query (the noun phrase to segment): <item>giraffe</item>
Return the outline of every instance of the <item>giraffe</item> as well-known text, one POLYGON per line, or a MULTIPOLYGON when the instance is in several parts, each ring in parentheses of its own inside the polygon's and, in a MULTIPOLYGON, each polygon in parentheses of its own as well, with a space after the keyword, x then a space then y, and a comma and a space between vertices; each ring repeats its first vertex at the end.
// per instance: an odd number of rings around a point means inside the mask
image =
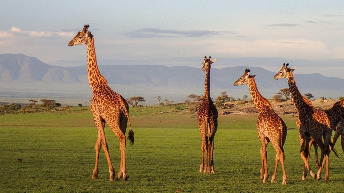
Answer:
POLYGON ((126 168, 125 155, 126 137, 125 135, 128 122, 130 128, 128 138, 133 145, 134 141, 134 133, 131 127, 129 116, 129 107, 125 99, 119 94, 115 92, 109 87, 106 79, 101 74, 98 68, 94 44, 94 38, 90 31, 88 31, 89 25, 85 25, 82 31, 77 33, 77 35, 69 42, 68 46, 78 45, 83 44, 87 44, 88 77, 90 86, 93 94, 91 105, 91 111, 92 111, 95 124, 97 126, 98 132, 97 140, 95 145, 96 155, 95 167, 93 171, 92 179, 98 179, 98 168, 99 152, 102 147, 106 157, 109 169, 110 177, 110 181, 113 181, 115 172, 112 165, 109 153, 104 130, 105 124, 106 122, 107 124, 118 138, 120 142, 120 153, 121 151, 120 168, 118 174, 117 179, 123 178, 125 180, 129 177, 126 168))
POLYGON ((282 184, 285 185, 287 184, 287 177, 285 169, 284 160, 285 159, 283 146, 285 142, 287 134, 287 127, 283 120, 276 114, 268 100, 263 97, 258 90, 254 79, 255 75, 250 75, 250 70, 246 69, 244 73, 238 80, 234 82, 233 86, 242 85, 248 85, 251 97, 259 113, 258 118, 256 125, 257 125, 258 136, 260 140, 261 144, 260 155, 261 153, 261 171, 260 169, 261 176, 261 180, 263 180, 263 183, 266 183, 268 178, 267 155, 266 147, 270 141, 271 141, 276 153, 275 167, 271 182, 274 183, 276 178, 277 169, 279 161, 281 162, 281 166, 283 175, 283 179, 282 184))
POLYGON ((304 170, 302 180, 306 179, 307 172, 308 170, 313 178, 321 179, 321 171, 326 163, 326 168, 325 181, 327 182, 329 178, 329 160, 331 133, 332 135, 331 123, 327 115, 324 111, 314 108, 309 100, 302 95, 301 94, 298 89, 293 75, 293 71, 296 70, 288 67, 289 64, 284 63, 281 69, 274 77, 275 80, 279 79, 286 78, 288 82, 290 92, 295 106, 298 112, 298 117, 297 124, 299 131, 299 135, 301 147, 300 154, 301 157, 304 162, 304 170), (315 174, 310 167, 309 162, 309 145, 312 137, 321 150, 320 166, 318 170, 317 174, 315 174))
POLYGON ((339 136, 341 139, 341 144, 343 152, 344 152, 344 139, 343 135, 344 129, 344 99, 343 99, 339 101, 338 101, 329 109, 325 110, 326 114, 327 114, 330 121, 331 122, 332 130, 335 130, 335 134, 330 145, 332 146, 332 149, 337 157, 339 157, 334 149, 333 145, 334 146, 339 136))
POLYGON ((198 109, 198 126, 201 134, 202 140, 201 151, 202 149, 202 156, 200 168, 200 172, 209 173, 215 173, 213 157, 214 143, 214 137, 217 130, 218 122, 217 120, 218 116, 218 112, 210 96, 210 75, 211 63, 215 63, 216 59, 212 60, 210 55, 208 59, 205 55, 202 65, 203 63, 202 71, 206 71, 205 82, 205 91, 203 100, 198 109))

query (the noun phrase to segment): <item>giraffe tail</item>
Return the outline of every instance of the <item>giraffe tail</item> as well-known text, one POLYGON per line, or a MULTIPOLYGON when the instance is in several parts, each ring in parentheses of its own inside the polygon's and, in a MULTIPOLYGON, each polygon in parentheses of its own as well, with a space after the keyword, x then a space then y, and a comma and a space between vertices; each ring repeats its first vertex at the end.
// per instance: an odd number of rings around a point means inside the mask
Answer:
POLYGON ((127 119, 129 126, 129 131, 127 139, 130 141, 130 145, 133 145, 134 143, 134 131, 132 130, 131 123, 129 116, 129 108, 125 100, 125 99, 122 98, 123 101, 122 105, 122 109, 125 115, 125 116, 127 119))
POLYGON ((133 145, 134 143, 134 131, 132 130, 131 123, 129 118, 128 116, 129 130, 128 137, 127 138, 129 139, 130 143, 130 145, 133 145))
POLYGON ((335 149, 334 150, 334 145, 331 141, 330 144, 330 150, 333 151, 337 158, 338 157, 339 159, 339 157, 335 149))

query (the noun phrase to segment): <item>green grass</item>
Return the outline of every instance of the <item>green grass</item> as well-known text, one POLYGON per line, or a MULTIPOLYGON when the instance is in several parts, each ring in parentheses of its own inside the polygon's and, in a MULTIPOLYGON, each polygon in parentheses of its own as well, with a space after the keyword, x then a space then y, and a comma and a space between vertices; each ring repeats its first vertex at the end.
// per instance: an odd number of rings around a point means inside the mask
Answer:
MULTIPOLYGON (((343 188, 344 172, 343 153, 337 158, 331 154, 330 161, 330 182, 318 181, 309 178, 305 181, 301 180, 303 164, 299 154, 299 146, 297 130, 293 129, 289 130, 285 146, 286 166, 288 181, 288 186, 281 186, 282 174, 279 166, 276 183, 262 184, 259 178, 260 160, 259 150, 260 146, 255 127, 256 116, 219 116, 219 128, 216 134, 214 156, 216 173, 212 175, 199 174, 199 168, 201 155, 200 146, 200 135, 198 130, 195 116, 188 113, 183 113, 173 108, 156 109, 151 107, 140 109, 131 109, 131 116, 133 128, 135 132, 135 146, 127 145, 127 167, 130 178, 126 181, 118 181, 110 182, 107 164, 103 152, 101 152, 99 167, 99 179, 95 180, 91 179, 95 156, 94 146, 96 139, 97 132, 92 120, 92 116, 88 109, 76 111, 8 115, 0 116, 0 192, 341 192, 343 188), (22 159, 21 163, 17 161, 18 157, 22 159)), ((119 166, 119 142, 111 130, 107 128, 106 134, 113 164, 117 173, 119 166)), ((275 157, 275 153, 270 143, 268 149, 268 163, 270 179, 273 171, 275 157)), ((289 128, 295 128, 295 117, 283 117, 289 128)), ((310 163, 315 169, 313 156, 310 163)))

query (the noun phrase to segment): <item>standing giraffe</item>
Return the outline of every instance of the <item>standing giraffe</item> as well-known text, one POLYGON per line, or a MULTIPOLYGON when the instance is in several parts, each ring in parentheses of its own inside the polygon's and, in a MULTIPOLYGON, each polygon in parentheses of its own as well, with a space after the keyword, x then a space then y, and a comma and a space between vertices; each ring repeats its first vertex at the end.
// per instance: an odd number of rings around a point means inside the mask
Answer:
POLYGON ((208 59, 206 56, 204 58, 202 71, 206 71, 205 82, 205 92, 203 100, 198 110, 198 126, 201 134, 202 140, 201 151, 202 149, 202 156, 200 168, 200 172, 209 173, 215 173, 214 166, 213 156, 214 144, 214 137, 217 130, 218 122, 217 120, 218 116, 218 112, 210 97, 210 74, 211 64, 215 62, 217 59, 212 60, 210 55, 208 59))
POLYGON ((291 69, 287 66, 290 64, 283 64, 281 69, 274 77, 275 80, 279 79, 286 78, 288 82, 290 92, 295 106, 299 114, 297 124, 299 130, 299 134, 301 147, 300 153, 301 157, 304 162, 304 170, 302 180, 306 179, 307 172, 308 170, 313 178, 321 179, 321 172, 326 162, 326 168, 325 181, 328 181, 329 177, 329 160, 331 133, 332 135, 331 123, 327 115, 324 111, 314 108, 309 100, 304 97, 299 91, 296 84, 293 74, 294 69, 291 69), (309 145, 311 140, 311 136, 312 137, 321 150, 320 167, 316 176, 312 171, 309 164, 309 145))
POLYGON ((287 184, 287 176, 285 171, 284 158, 284 153, 283 146, 285 142, 287 134, 287 129, 286 125, 282 119, 276 114, 268 100, 261 95, 258 90, 254 79, 255 75, 249 75, 250 70, 246 69, 244 74, 233 84, 234 86, 241 85, 248 85, 250 91, 251 97, 259 113, 258 118, 256 125, 257 125, 258 136, 260 140, 261 144, 260 155, 261 153, 261 180, 263 180, 263 183, 267 182, 268 176, 267 157, 267 153, 266 148, 269 142, 271 141, 276 153, 275 169, 271 181, 271 183, 275 182, 278 164, 280 160, 283 174, 283 179, 282 184, 285 185, 287 184))
POLYGON ((114 172, 109 153, 104 131, 105 123, 107 123, 111 129, 119 139, 121 155, 120 168, 118 174, 118 179, 122 178, 126 180, 128 176, 126 168, 125 155, 126 137, 125 135, 128 122, 130 128, 128 138, 133 145, 134 141, 134 133, 131 127, 129 116, 129 107, 125 99, 120 95, 112 90, 108 85, 107 81, 100 73, 97 63, 94 42, 94 37, 88 29, 89 25, 85 25, 82 31, 77 34, 69 43, 68 46, 78 45, 83 44, 87 44, 88 77, 90 86, 93 94, 91 105, 91 110, 93 114, 94 121, 98 130, 97 140, 95 145, 96 155, 96 159, 95 166, 92 177, 94 179, 98 179, 98 168, 99 152, 102 146, 105 153, 109 168, 110 177, 110 181, 114 181, 114 172))

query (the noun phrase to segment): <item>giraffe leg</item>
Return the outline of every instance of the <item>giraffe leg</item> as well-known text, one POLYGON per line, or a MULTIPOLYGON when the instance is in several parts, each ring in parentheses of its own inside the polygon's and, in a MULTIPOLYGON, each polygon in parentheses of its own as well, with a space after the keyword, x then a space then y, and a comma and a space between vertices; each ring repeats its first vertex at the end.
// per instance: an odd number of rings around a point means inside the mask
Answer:
POLYGON ((273 145, 276 151, 276 155, 275 166, 274 172, 271 181, 271 183, 274 183, 276 178, 277 170, 279 161, 281 162, 281 166, 283 175, 283 179, 282 184, 285 185, 287 184, 287 178, 285 170, 284 161, 284 153, 283 149, 279 144, 275 142, 273 145))
POLYGON ((206 150, 206 157, 205 155, 206 159, 205 170, 204 174, 205 173, 209 174, 210 172, 210 155, 211 157, 210 153, 211 147, 211 142, 209 138, 207 136, 207 140, 206 143, 207 141, 206 145, 207 143, 206 150))
POLYGON ((108 124, 111 129, 120 141, 120 150, 121 154, 120 161, 120 167, 118 173, 117 179, 123 178, 125 180, 129 177, 127 173, 126 166, 125 147, 126 149, 126 139, 125 135, 126 129, 126 125, 121 125, 121 120, 122 116, 120 113, 120 117, 116 116, 115 112, 114 114, 110 115, 107 116, 112 117, 116 118, 110 122, 111 121, 107 121, 108 124))
POLYGON ((302 178, 302 180, 305 180, 307 175, 308 170, 309 171, 313 179, 314 178, 315 180, 316 176, 310 167, 309 162, 309 150, 310 136, 308 135, 303 135, 302 140, 303 144, 302 142, 301 148, 300 155, 302 159, 304 162, 304 170, 302 178))
POLYGON ((211 160, 210 164, 211 168, 211 173, 214 174, 215 173, 214 164, 213 156, 214 146, 214 138, 212 138, 211 142, 212 140, 211 145, 211 160))
POLYGON ((95 146, 96 156, 95 167, 93 171, 92 179, 96 179, 98 178, 98 174, 99 170, 98 169, 99 153, 101 146, 101 138, 100 133, 98 130, 98 135, 97 140, 95 146))
POLYGON ((101 139, 101 144, 106 157, 109 169, 109 170, 110 178, 109 176, 110 181, 113 181, 114 179, 114 170, 111 161, 109 153, 107 144, 104 130, 104 126, 105 122, 103 121, 99 122, 97 122, 98 131, 100 135, 101 139))
POLYGON ((330 145, 331 136, 331 132, 326 132, 324 136, 324 141, 325 143, 323 148, 324 154, 324 159, 322 160, 322 164, 320 169, 318 171, 318 176, 317 180, 320 180, 321 178, 321 170, 324 166, 326 162, 326 169, 325 178, 325 182, 328 182, 329 178, 329 161, 330 145))
POLYGON ((310 142, 309 149, 309 155, 310 157, 311 148, 312 144, 314 146, 315 158, 316 166, 318 170, 320 167, 320 163, 318 157, 318 145, 313 141, 315 140, 311 140, 310 142))
POLYGON ((321 151, 321 155, 320 162, 321 164, 319 169, 318 170, 316 177, 317 180, 320 180, 321 179, 321 175, 322 169, 324 165, 326 162, 326 151, 325 146, 321 138, 315 138, 315 140, 319 147, 321 151))
POLYGON ((268 178, 268 173, 267 160, 267 156, 266 147, 268 143, 264 136, 261 134, 259 134, 259 136, 261 143, 261 147, 260 151, 261 157, 261 171, 260 169, 261 175, 261 180, 264 182, 262 183, 266 183, 268 178))
POLYGON ((343 152, 344 152, 344 137, 343 136, 344 134, 341 134, 340 136, 341 140, 341 144, 343 152))
POLYGON ((207 144, 206 140, 207 141, 205 136, 202 136, 202 142, 201 147, 202 155, 201 160, 200 171, 201 173, 205 172, 204 168, 205 162, 205 155, 206 157, 205 153, 207 149, 207 144))
POLYGON ((281 160, 281 165, 282 169, 283 177, 282 185, 286 185, 287 183, 287 177, 285 169, 285 165, 284 162, 285 158, 283 149, 282 148, 282 152, 280 160, 281 160))
POLYGON ((126 138, 124 135, 120 137, 120 147, 121 155, 120 168, 118 174, 118 179, 122 178, 122 176, 125 181, 128 177, 129 177, 127 173, 126 165, 125 150, 126 142, 126 138))

